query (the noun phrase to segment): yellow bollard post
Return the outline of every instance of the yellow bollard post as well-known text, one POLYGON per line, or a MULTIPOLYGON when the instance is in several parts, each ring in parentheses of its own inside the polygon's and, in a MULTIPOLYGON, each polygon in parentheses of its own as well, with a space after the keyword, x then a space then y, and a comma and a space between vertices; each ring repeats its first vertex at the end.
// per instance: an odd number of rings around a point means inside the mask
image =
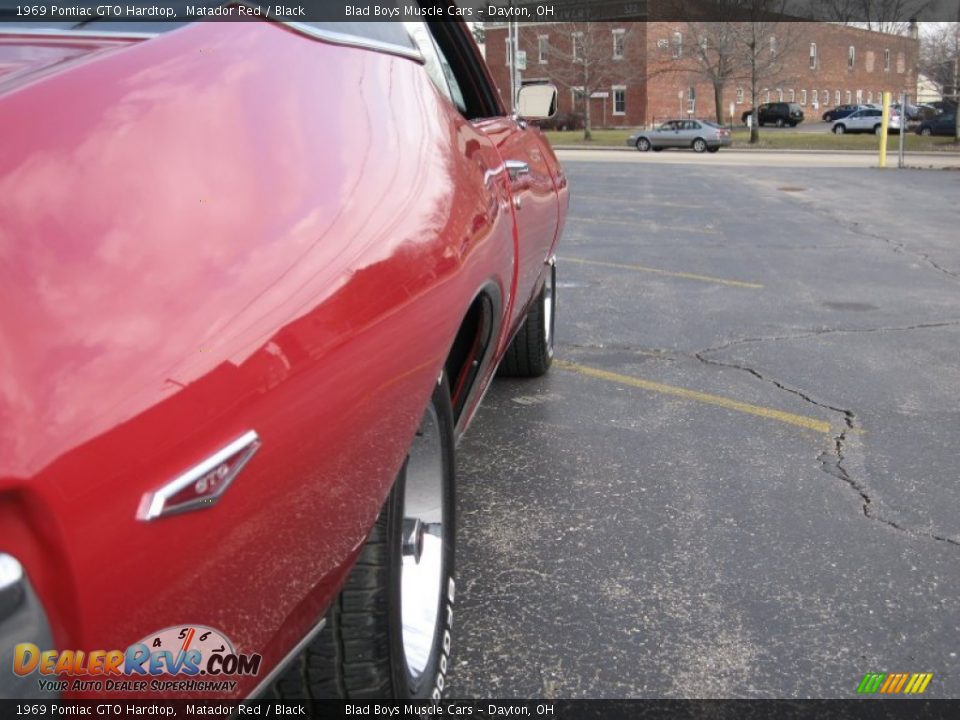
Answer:
POLYGON ((888 137, 888 126, 890 114, 890 107, 891 93, 888 91, 884 91, 882 97, 882 112, 879 156, 879 168, 886 168, 886 161, 888 137))

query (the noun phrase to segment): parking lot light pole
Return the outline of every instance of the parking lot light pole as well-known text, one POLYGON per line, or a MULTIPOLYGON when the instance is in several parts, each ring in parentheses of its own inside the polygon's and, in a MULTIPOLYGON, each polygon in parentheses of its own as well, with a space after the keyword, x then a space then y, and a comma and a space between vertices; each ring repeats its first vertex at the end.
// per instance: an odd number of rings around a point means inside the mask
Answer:
POLYGON ((907 98, 907 94, 905 91, 900 94, 900 112, 901 116, 900 123, 901 124, 899 136, 898 155, 898 168, 902 169, 905 165, 905 159, 904 155, 905 145, 906 118, 907 98))

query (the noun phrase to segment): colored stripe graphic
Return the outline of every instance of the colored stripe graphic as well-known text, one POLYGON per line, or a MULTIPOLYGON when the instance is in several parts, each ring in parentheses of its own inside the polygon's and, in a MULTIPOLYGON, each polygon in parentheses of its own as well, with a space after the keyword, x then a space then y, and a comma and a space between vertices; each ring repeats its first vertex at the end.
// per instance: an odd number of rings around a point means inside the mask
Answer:
POLYGON ((923 694, 932 679, 934 673, 866 673, 855 691, 859 694, 872 694, 877 693, 890 695, 895 694, 923 694))

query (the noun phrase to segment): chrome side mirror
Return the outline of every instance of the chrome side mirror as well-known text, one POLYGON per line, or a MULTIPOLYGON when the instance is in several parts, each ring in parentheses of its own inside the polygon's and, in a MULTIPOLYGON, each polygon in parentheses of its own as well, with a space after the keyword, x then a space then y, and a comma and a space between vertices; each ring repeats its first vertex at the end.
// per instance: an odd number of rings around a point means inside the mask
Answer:
POLYGON ((550 84, 523 85, 519 91, 517 101, 517 114, 522 118, 530 120, 550 119, 557 113, 557 99, 558 95, 557 88, 550 84))

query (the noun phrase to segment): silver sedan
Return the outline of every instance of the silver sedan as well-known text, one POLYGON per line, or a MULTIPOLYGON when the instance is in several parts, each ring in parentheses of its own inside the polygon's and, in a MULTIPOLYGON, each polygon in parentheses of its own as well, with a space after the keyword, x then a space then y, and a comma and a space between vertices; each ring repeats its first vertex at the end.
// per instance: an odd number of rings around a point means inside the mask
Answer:
POLYGON ((629 146, 634 146, 640 151, 658 151, 669 147, 690 148, 697 152, 717 152, 720 147, 728 147, 732 143, 730 130, 710 121, 693 119, 684 120, 671 120, 652 130, 641 130, 631 135, 625 143, 629 146))

